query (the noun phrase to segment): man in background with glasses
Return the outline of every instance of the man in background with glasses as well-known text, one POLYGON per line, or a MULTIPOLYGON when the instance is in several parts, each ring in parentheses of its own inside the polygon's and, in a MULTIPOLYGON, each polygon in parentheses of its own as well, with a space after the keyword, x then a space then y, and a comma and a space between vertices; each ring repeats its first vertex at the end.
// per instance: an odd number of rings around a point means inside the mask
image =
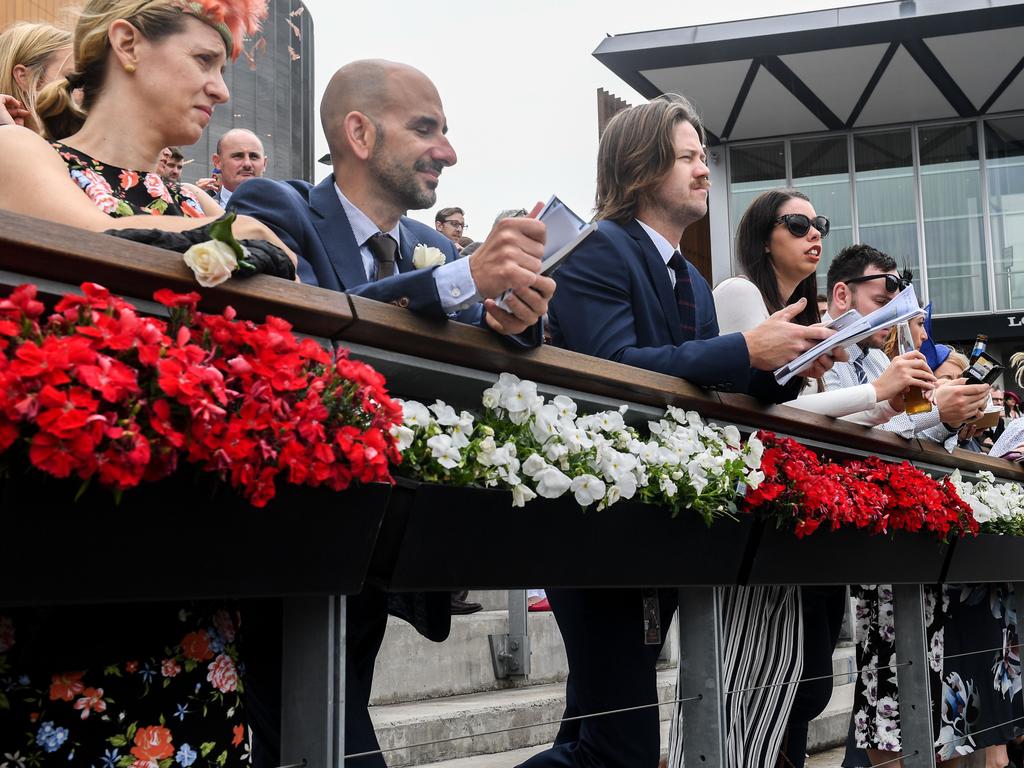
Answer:
POLYGON ((443 208, 438 211, 435 217, 435 229, 453 243, 457 251, 461 252, 462 248, 460 240, 464 233, 466 226, 464 210, 457 206, 443 208))

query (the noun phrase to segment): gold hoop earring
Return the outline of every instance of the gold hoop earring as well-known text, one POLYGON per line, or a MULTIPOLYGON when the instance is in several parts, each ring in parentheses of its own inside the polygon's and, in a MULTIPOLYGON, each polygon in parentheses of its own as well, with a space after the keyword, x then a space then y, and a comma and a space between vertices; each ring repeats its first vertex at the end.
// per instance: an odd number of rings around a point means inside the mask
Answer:
POLYGON ((129 63, 124 65, 123 70, 128 74, 134 74, 136 71, 136 65, 129 63))

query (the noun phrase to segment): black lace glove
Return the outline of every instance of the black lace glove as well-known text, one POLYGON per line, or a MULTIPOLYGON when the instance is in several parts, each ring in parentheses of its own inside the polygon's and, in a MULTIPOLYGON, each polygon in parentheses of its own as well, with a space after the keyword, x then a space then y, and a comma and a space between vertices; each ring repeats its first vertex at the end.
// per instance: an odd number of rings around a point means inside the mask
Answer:
MULTIPOLYGON (((245 277, 257 274, 266 274, 290 280, 295 278, 295 268, 287 254, 269 241, 259 240, 241 240, 241 244, 247 251, 247 260, 239 262, 239 267, 234 276, 245 277)), ((106 234, 184 254, 193 245, 211 240, 210 228, 215 222, 203 226, 180 232, 171 232, 153 229, 138 229, 106 230, 106 234)))

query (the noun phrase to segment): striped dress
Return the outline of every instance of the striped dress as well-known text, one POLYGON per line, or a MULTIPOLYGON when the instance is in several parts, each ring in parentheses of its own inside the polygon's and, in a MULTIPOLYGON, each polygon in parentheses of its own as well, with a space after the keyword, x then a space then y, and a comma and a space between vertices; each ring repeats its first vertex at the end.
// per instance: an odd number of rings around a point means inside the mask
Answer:
MULTIPOLYGON (((803 625, 799 589, 785 586, 724 587, 721 591, 721 629, 723 660, 723 688, 725 693, 726 752, 722 768, 774 768, 780 753, 787 723, 802 672, 803 625)), ((682 768, 685 731, 681 705, 677 705, 672 725, 669 768, 682 768)), ((693 693, 681 690, 677 683, 677 700, 693 693)))

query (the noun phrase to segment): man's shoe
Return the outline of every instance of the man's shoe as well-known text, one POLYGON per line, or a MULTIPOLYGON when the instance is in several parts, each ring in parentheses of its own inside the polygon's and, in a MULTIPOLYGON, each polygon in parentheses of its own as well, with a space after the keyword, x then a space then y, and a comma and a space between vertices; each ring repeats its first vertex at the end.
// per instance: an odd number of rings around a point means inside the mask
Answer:
POLYGON ((482 604, 459 599, 453 596, 450 603, 450 613, 453 615, 466 615, 475 613, 482 610, 482 604))

